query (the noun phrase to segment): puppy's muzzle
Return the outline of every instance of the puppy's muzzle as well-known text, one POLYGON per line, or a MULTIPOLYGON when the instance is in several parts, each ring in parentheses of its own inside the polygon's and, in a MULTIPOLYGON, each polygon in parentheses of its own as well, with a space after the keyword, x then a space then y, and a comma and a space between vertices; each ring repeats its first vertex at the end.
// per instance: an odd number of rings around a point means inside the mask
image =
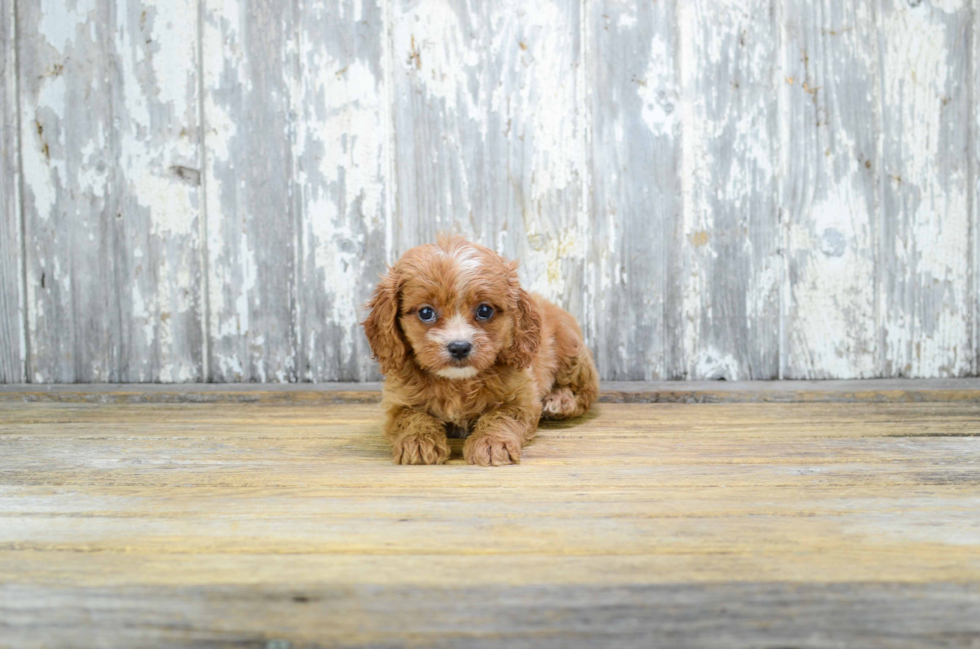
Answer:
POLYGON ((469 355, 472 349, 472 344, 465 341, 455 341, 447 344, 447 349, 450 354, 455 360, 460 361, 466 359, 469 355))

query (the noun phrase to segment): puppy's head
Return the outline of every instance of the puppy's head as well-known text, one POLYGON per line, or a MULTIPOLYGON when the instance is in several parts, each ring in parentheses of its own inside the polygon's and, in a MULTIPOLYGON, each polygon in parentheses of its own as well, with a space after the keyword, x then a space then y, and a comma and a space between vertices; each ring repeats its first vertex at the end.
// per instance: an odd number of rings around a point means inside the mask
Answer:
POLYGON ((489 249, 454 237, 440 237, 439 243, 416 247, 406 252, 379 284, 367 307, 370 311, 364 326, 371 347, 385 374, 396 371, 412 360, 422 370, 444 379, 464 379, 474 377, 499 361, 520 368, 529 366, 537 350, 540 338, 540 318, 532 307, 529 296, 519 285, 515 263, 508 262, 489 249))

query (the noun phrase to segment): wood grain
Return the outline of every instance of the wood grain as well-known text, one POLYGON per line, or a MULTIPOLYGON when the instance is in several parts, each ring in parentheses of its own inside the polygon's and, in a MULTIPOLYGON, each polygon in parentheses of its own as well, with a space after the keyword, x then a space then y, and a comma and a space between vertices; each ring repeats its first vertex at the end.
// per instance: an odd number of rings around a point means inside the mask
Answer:
POLYGON ((217 382, 296 381, 300 373, 297 363, 300 346, 298 292, 301 279, 297 247, 301 200, 292 181, 297 171, 292 149, 300 97, 293 97, 298 61, 297 4, 262 0, 203 0, 202 64, 206 162, 204 168, 206 191, 210 359, 208 380, 217 382))
POLYGON ((21 230, 19 149, 17 127, 18 121, 16 31, 15 2, 6 0, 0 4, 0 68, 2 75, 0 86, 0 173, 0 383, 19 383, 25 380, 26 339, 24 333, 23 258, 24 250, 21 230))
POLYGON ((683 130, 682 177, 684 206, 682 224, 671 232, 671 285, 668 296, 668 378, 745 380, 777 378, 778 369, 781 258, 777 208, 775 147, 777 116, 774 81, 778 54, 777 26, 768 0, 679 3, 683 130))
POLYGON ((70 12, 66 3, 19 3, 18 26, 22 45, 19 55, 21 157, 23 161, 28 324, 32 355, 28 360, 29 379, 36 382, 106 381, 118 375, 119 304, 114 294, 113 247, 115 220, 111 204, 113 167, 112 152, 111 97, 106 81, 110 74, 106 52, 110 20, 107 3, 81 6, 70 12), (85 105, 86 110, 67 115, 68 107, 85 105), (45 21, 45 17, 58 16, 58 20, 45 21))
POLYGON ((456 230, 522 262, 521 280, 578 317, 603 377, 611 380, 920 377, 962 377, 980 373, 980 159, 976 4, 960 0, 681 2, 435 0, 422 4, 409 0, 181 0, 174 2, 99 0, 6 1, 3 5, 3 177, 0 196, 0 382, 223 382, 366 381, 380 378, 357 322, 378 275, 408 247, 431 241, 439 230, 456 230))
POLYGON ((201 354, 200 259, 198 178, 196 30, 183 24, 186 16, 197 14, 195 0, 164 5, 101 1, 85 5, 50 0, 19 5, 21 134, 25 187, 24 199, 30 351, 28 377, 33 381, 186 381, 203 379, 201 354))
POLYGON ((180 644, 186 646, 284 641, 296 646, 370 646, 412 643, 427 646, 645 646, 667 633, 675 646, 790 645, 805 636, 808 646, 972 646, 980 637, 980 522, 977 518, 980 403, 600 404, 589 418, 544 426, 518 466, 493 471, 463 465, 458 444, 448 466, 395 468, 380 434, 377 404, 156 404, 0 403, 0 609, 5 641, 21 646, 180 644))
MULTIPOLYGON (((602 382, 599 400, 606 403, 861 403, 929 402, 980 402, 980 381, 973 379, 929 379, 925 380, 893 379, 877 380, 844 381, 720 382, 716 381, 602 382)), ((102 384, 76 385, 0 385, 0 401, 29 403, 44 401, 66 403, 235 403, 304 404, 379 403, 381 399, 381 383, 329 383, 325 384, 277 384, 258 386, 247 384, 123 385, 102 384)))
POLYGON ((392 234, 395 255, 412 246, 434 240, 438 231, 460 231, 509 257, 522 260, 521 277, 525 287, 561 303, 585 323, 589 291, 585 276, 589 244, 588 211, 585 202, 585 121, 582 116, 583 83, 580 3, 574 0, 551 0, 530 5, 522 2, 445 2, 423 5, 392 1, 392 40, 395 147, 398 199, 392 234))
POLYGON ((524 647, 587 648, 602 646, 640 648, 658 645, 667 636, 675 647, 794 646, 805 636, 807 647, 874 646, 893 648, 933 647, 969 647, 977 638, 976 593, 970 586, 905 584, 799 585, 749 582, 717 585, 645 585, 632 587, 502 586, 447 590, 439 587, 283 586, 273 590, 223 587, 148 589, 138 586, 93 589, 8 587, 0 591, 0 608, 11 621, 9 637, 19 646, 56 646, 64 642, 64 629, 34 627, 27 621, 56 605, 61 621, 78 630, 71 636, 73 644, 123 648, 147 642, 197 647, 218 645, 331 647, 423 645, 427 647, 524 647))
POLYGON ((113 169, 113 283, 119 304, 118 380, 126 382, 183 382, 204 380, 203 341, 202 239, 200 233, 202 210, 198 74, 198 33, 195 22, 186 19, 197 15, 199 0, 179 0, 175 2, 119 2, 111 6, 113 48, 110 79, 112 122, 115 133, 113 169))
POLYGON ((597 363, 607 379, 654 379, 666 376, 665 354, 666 334, 665 311, 670 237, 679 223, 681 211, 679 86, 677 52, 676 2, 630 4, 611 1, 591 3, 589 57, 591 64, 592 133, 591 164, 593 236, 589 259, 594 271, 589 280, 597 287, 591 323, 597 363))
POLYGON ((968 206, 969 159, 969 125, 967 115, 976 114, 968 90, 968 51, 971 9, 968 3, 902 2, 889 0, 882 3, 880 22, 883 96, 882 103, 883 150, 881 264, 883 330, 881 336, 884 376, 963 376, 973 371, 977 352, 970 334, 970 316, 977 293, 970 295, 970 218, 968 206))
POLYGON ((866 3, 830 2, 788 2, 784 8, 783 79, 778 79, 782 104, 782 217, 785 222, 787 267, 782 378, 874 377, 881 373, 878 349, 877 238, 880 219, 878 192, 880 173, 879 137, 880 101, 875 13, 866 3))
POLYGON ((364 318, 361 310, 380 274, 385 272, 388 255, 386 236, 389 217, 389 109, 385 81, 389 62, 384 59, 386 34, 381 0, 330 2, 307 0, 297 3, 298 59, 291 85, 291 103, 296 114, 292 153, 295 174, 292 191, 300 213, 299 250, 298 358, 298 377, 305 381, 350 381, 377 380, 380 375, 359 323, 364 318))

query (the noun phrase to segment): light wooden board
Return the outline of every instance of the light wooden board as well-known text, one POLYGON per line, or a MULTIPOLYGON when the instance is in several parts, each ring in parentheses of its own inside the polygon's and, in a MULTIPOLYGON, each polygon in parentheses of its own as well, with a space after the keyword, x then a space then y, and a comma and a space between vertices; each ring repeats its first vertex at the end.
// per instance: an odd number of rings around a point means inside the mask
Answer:
POLYGON ((24 372, 26 352, 26 339, 24 334, 23 255, 24 250, 21 232, 19 152, 17 126, 16 22, 15 3, 11 0, 4 0, 0 5, 0 69, 2 73, 0 84, 0 183, 0 383, 18 383, 25 380, 24 372))
POLYGON ((0 402, 0 615, 4 641, 17 646, 88 646, 259 644, 279 640, 295 646, 597 646, 646 646, 668 636, 672 646, 789 645, 806 637, 808 646, 973 646, 980 638, 980 475, 980 400, 956 402, 858 403, 600 404, 584 419, 544 426, 518 466, 487 470, 463 465, 457 441, 449 465, 433 467, 391 466, 376 404, 275 403, 115 404, 0 402))
POLYGON ((883 149, 881 263, 883 329, 880 342, 883 359, 883 374, 892 376, 965 375, 974 371, 976 355, 969 317, 977 297, 966 292, 971 288, 970 266, 969 159, 969 117, 976 113, 969 94, 968 45, 973 8, 967 2, 936 3, 887 0, 881 4, 880 25, 883 149))
POLYGON ((777 210, 775 148, 778 124, 775 79, 779 29, 770 2, 759 0, 704 1, 678 3, 682 96, 682 171, 683 219, 670 238, 672 284, 668 296, 668 378, 745 380, 778 378, 781 260, 778 253, 781 241, 777 210))
POLYGON ((585 193, 586 163, 585 81, 581 55, 582 8, 577 0, 550 0, 534 3, 449 0, 424 4, 392 0, 391 7, 395 149, 398 195, 392 230, 394 253, 434 239, 438 231, 460 231, 523 263, 520 272, 525 287, 562 303, 587 327, 592 287, 585 279, 590 237, 585 193))
POLYGON ((876 242, 880 220, 879 201, 880 158, 876 125, 880 114, 876 12, 869 3, 791 1, 784 6, 783 78, 777 80, 783 105, 782 134, 782 217, 784 221, 787 270, 782 349, 782 378, 872 377, 879 374, 876 242))
POLYGON ((598 365, 608 379, 651 379, 665 377, 666 289, 672 269, 668 267, 669 245, 681 214, 680 148, 680 86, 678 76, 676 2, 624 3, 611 1, 591 3, 589 52, 592 111, 591 161, 593 244, 590 254, 595 289, 595 306, 589 323, 598 365))
POLYGON ((298 358, 297 376, 305 381, 352 381, 377 380, 380 376, 359 323, 364 317, 361 306, 367 301, 380 273, 385 272, 388 253, 386 236, 390 203, 389 167, 390 109, 385 82, 389 64, 385 59, 385 27, 382 0, 306 1, 297 3, 297 59, 291 90, 291 103, 296 116, 293 138, 293 199, 300 210, 299 255, 298 358))
POLYGON ((52 2, 20 4, 18 8, 19 58, 21 153, 24 177, 25 240, 27 263, 27 307, 31 354, 28 363, 29 379, 36 382, 106 381, 117 374, 119 311, 114 289, 112 246, 115 222, 111 203, 113 174, 111 108, 105 47, 109 20, 107 3, 80 5, 70 12, 66 3, 52 2), (69 107, 83 106, 87 109, 67 115, 69 107))
MULTIPOLYGON (((220 586, 215 587, 151 589, 129 586, 93 589, 9 587, 0 595, 5 614, 16 623, 56 607, 68 627, 87 627, 72 637, 74 645, 97 642, 99 647, 130 647, 152 641, 175 646, 336 647, 432 647, 589 648, 605 646, 647 648, 669 641, 671 647, 796 646, 806 637, 805 647, 869 646, 894 648, 970 647, 978 632, 975 591, 969 586, 901 584, 799 585, 749 582, 727 585, 645 585, 632 587, 500 586, 448 590, 438 587, 283 586, 273 590, 220 586), (83 596, 89 599, 84 608, 76 604, 83 596), (482 610, 478 619, 465 611, 482 610), (147 621, 133 626, 132 619, 147 621), (507 620, 505 629, 496 621, 507 620)), ((66 635, 61 629, 48 628, 26 633, 15 627, 13 641, 31 638, 35 646, 58 646, 66 635)))
POLYGON ((198 115, 196 23, 186 25, 186 16, 196 16, 197 0, 161 4, 103 1, 88 3, 47 1, 18 4, 21 154, 24 166, 28 325, 31 339, 28 375, 31 381, 193 381, 202 379, 201 242, 197 228, 201 213, 198 115))
POLYGON ((210 337, 210 378, 217 381, 367 380, 379 377, 359 324, 362 306, 385 266, 389 207, 387 98, 385 86, 384 13, 379 2, 325 2, 312 0, 283 7, 276 3, 205 2, 203 47, 207 166, 210 337))
POLYGON ((218 382, 253 381, 296 381, 299 374, 298 289, 300 280, 297 242, 301 197, 293 194, 293 179, 298 170, 291 150, 299 107, 292 95, 298 61, 297 5, 239 0, 203 0, 202 62, 205 129, 205 154, 210 358, 208 379, 218 382))

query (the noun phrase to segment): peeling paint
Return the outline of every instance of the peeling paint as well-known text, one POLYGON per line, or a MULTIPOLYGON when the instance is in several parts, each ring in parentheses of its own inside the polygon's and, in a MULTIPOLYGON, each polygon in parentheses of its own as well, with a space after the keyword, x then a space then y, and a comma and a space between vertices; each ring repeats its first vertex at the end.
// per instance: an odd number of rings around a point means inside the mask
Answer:
POLYGON ((346 0, 246 6, 239 0, 202 0, 200 35, 195 29, 198 1, 45 0, 18 4, 21 195, 4 201, 8 212, 24 209, 24 238, 2 276, 17 275, 16 290, 1 290, 0 342, 22 340, 10 358, 35 380, 365 380, 379 377, 360 327, 361 309, 386 262, 443 230, 457 230, 521 261, 522 283, 569 309, 579 319, 605 378, 854 378, 880 375, 959 376, 976 371, 980 336, 978 188, 964 144, 980 129, 965 53, 973 7, 963 0, 842 4, 828 0, 621 3, 614 0, 472 3, 455 0, 346 0))
POLYGON ((800 2, 785 10, 799 23, 787 28, 787 69, 782 71, 801 80, 798 88, 786 87, 781 91, 789 112, 783 127, 783 204, 785 211, 786 260, 785 347, 782 370, 784 378, 856 378, 876 376, 878 369, 875 236, 878 217, 878 174, 877 133, 867 125, 874 123, 879 109, 876 77, 879 61, 874 35, 877 31, 874 16, 863 6, 800 2), (824 65, 814 65, 808 52, 820 43, 824 65), (821 28, 821 24, 849 25, 829 36, 821 28))
POLYGON ((967 62, 955 52, 967 39, 969 8, 945 2, 941 12, 894 2, 887 7, 883 16, 884 34, 883 113, 885 170, 902 181, 884 185, 883 210, 894 216, 883 224, 884 295, 883 352, 897 376, 960 376, 973 371, 972 355, 956 352, 972 348, 970 320, 966 313, 970 300, 970 221, 968 213, 967 160, 962 145, 968 138, 969 99, 959 90, 966 86, 967 62))
POLYGON ((89 29, 96 18, 96 0, 77 0, 73 2, 66 2, 62 0, 40 0, 39 17, 37 28, 37 33, 60 54, 64 55, 80 34, 91 33, 89 29))
POLYGON ((678 272, 677 327, 669 374, 677 378, 710 378, 705 372, 722 354, 717 350, 726 350, 725 371, 733 376, 774 379, 778 374, 779 273, 777 212, 775 199, 774 90, 773 64, 777 40, 768 2, 732 2, 702 4, 679 3, 683 147, 681 181, 684 208, 680 232, 694 242, 700 232, 712 233, 705 246, 685 246, 678 272))

